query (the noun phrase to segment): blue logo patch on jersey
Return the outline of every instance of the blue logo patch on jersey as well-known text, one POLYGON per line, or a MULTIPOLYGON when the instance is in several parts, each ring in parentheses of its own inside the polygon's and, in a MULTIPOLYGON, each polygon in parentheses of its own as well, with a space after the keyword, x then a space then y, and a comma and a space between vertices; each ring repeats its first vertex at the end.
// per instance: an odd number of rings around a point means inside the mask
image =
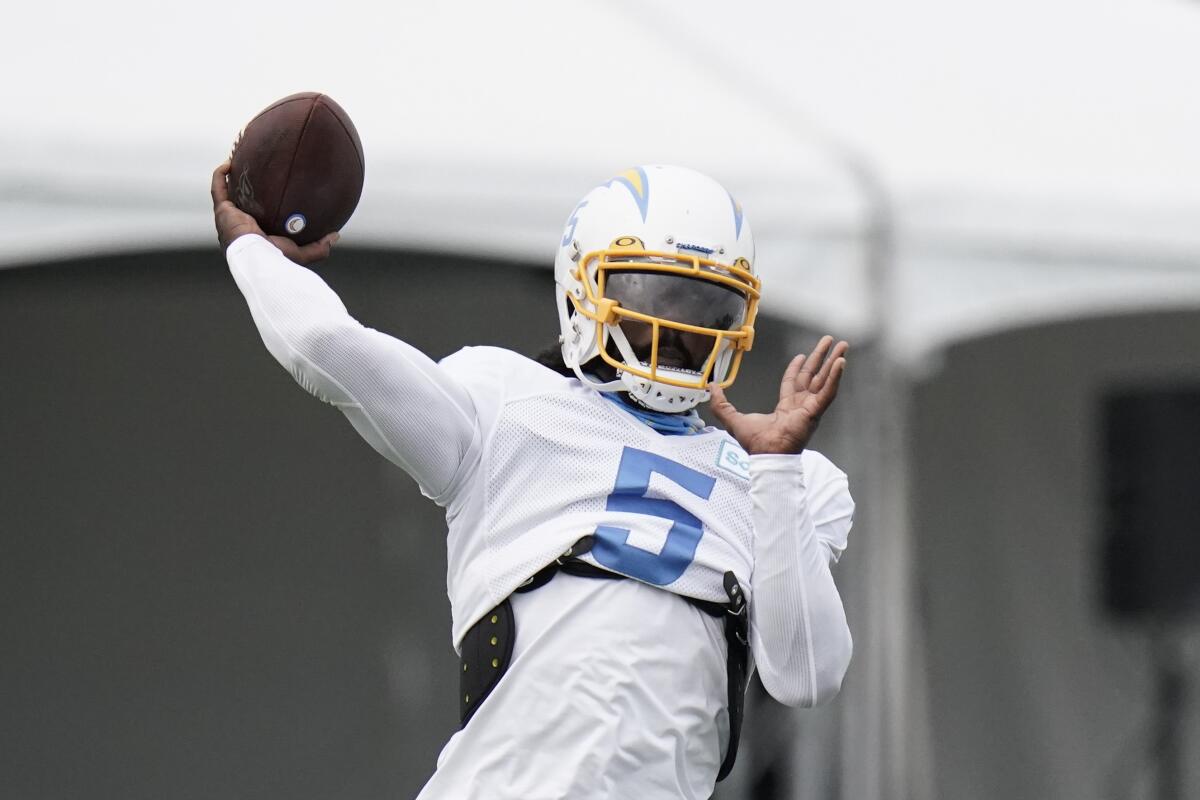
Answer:
POLYGON ((743 449, 729 441, 723 441, 719 449, 716 462, 718 467, 746 480, 750 480, 750 460, 748 455, 743 449))

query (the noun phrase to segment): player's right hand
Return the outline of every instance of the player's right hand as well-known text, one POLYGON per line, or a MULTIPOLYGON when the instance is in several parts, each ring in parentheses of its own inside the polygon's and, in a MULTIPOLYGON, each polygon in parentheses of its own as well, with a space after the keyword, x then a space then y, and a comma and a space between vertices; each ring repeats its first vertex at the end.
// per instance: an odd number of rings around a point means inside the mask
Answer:
POLYGON ((307 265, 327 258, 339 237, 339 233, 331 233, 316 242, 301 246, 286 237, 266 236, 254 218, 237 207, 229 197, 227 178, 231 168, 231 161, 227 160, 214 169, 211 186, 215 223, 219 243, 223 253, 235 239, 246 234, 255 234, 266 238, 279 248, 288 259, 300 264, 307 265))

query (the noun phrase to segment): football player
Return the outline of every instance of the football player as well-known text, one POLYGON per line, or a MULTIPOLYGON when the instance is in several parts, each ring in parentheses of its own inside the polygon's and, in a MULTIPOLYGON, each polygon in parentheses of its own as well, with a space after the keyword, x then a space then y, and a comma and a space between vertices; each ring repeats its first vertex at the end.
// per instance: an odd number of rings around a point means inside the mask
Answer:
POLYGON ((269 237, 228 199, 227 162, 213 172, 212 193, 218 238, 266 348, 305 390, 340 409, 367 443, 414 478, 425 495, 447 510, 448 593, 460 666, 462 728, 448 741, 420 798, 707 798, 734 761, 746 678, 756 668, 767 691, 784 704, 810 706, 836 695, 851 657, 851 637, 830 568, 845 548, 854 508, 844 473, 806 445, 834 398, 846 364, 847 344, 826 338, 785 367, 776 407, 768 413, 739 413, 725 395, 752 340, 760 292, 750 226, 737 202, 715 181, 689 169, 667 166, 636 167, 591 190, 569 214, 554 261, 560 343, 539 362, 496 347, 468 347, 436 362, 403 341, 359 324, 323 280, 304 266, 328 255, 337 234, 301 248, 285 238, 269 237), (709 409, 726 430, 705 425, 695 407, 711 398, 709 409))

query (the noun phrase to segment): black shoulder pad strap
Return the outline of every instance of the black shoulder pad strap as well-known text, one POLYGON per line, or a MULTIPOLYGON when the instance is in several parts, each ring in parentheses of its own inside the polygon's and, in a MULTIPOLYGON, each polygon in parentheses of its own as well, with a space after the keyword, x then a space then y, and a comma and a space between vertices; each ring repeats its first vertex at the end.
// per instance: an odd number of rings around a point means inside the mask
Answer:
POLYGON ((734 573, 730 571, 724 574, 724 586, 730 601, 726 609, 725 632, 727 647, 727 681, 730 736, 725 756, 716 779, 721 782, 730 773, 736 760, 744 711, 744 701, 748 678, 748 612, 744 595, 734 573))
POLYGON ((510 602, 506 599, 485 615, 468 630, 461 644, 460 699, 460 726, 465 727, 471 717, 504 675, 511 661, 516 632, 515 619, 510 602))

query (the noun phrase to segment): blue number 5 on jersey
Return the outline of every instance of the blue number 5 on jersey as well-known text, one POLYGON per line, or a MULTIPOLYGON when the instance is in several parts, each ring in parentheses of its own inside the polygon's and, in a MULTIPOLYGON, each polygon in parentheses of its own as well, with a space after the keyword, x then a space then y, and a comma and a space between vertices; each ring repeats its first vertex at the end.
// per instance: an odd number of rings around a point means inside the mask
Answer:
POLYGON ((598 563, 613 570, 655 585, 666 585, 678 579, 695 557, 696 548, 703 534, 703 525, 699 519, 670 500, 646 497, 652 473, 658 473, 701 499, 708 499, 715 484, 715 479, 656 454, 624 446, 613 492, 607 497, 606 510, 644 514, 670 520, 674 522, 660 552, 656 554, 628 544, 629 529, 607 526, 598 526, 595 533, 596 542, 591 553, 598 563))

